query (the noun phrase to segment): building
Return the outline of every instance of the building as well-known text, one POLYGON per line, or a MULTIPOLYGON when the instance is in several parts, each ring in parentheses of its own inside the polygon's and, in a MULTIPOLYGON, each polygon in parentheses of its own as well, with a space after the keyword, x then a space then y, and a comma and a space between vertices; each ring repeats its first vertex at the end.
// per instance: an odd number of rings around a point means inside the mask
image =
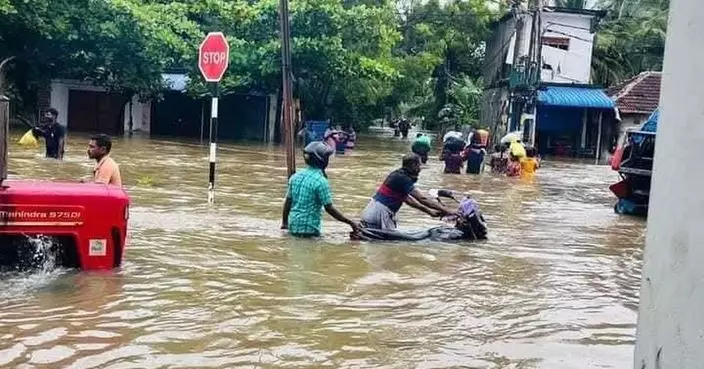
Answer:
MULTIPOLYGON (((181 74, 168 74, 163 76, 170 89, 163 93, 163 98, 152 103, 151 135, 158 136, 172 136, 197 138, 207 141, 209 136, 211 99, 208 95, 201 98, 194 98, 186 93, 188 77, 181 74)), ((218 138, 225 140, 242 140, 262 142, 274 142, 278 137, 277 115, 279 111, 278 97, 275 93, 270 95, 251 93, 231 93, 221 96, 219 103, 218 120, 218 138)))
MULTIPOLYGON (((142 101, 135 95, 131 96, 112 92, 87 82, 74 80, 53 80, 49 88, 39 92, 40 110, 45 110, 49 107, 55 107, 59 112, 58 123, 66 127, 69 132, 105 133, 116 136, 132 132, 154 135, 207 138, 209 134, 210 110, 210 97, 195 98, 186 94, 187 76, 180 74, 163 74, 166 88, 159 100, 142 101)), ((278 107, 277 95, 253 94, 227 94, 221 97, 218 135, 220 139, 231 140, 247 140, 265 142, 273 141, 276 137, 276 127, 278 107)))
POLYGON ((646 71, 608 89, 607 94, 615 101, 620 120, 619 129, 619 136, 628 130, 639 128, 651 115, 659 107, 662 72, 646 71))
POLYGON ((492 26, 492 36, 487 42, 484 72, 485 89, 482 104, 482 122, 492 127, 492 139, 497 140, 507 132, 524 131, 524 141, 534 144, 542 155, 559 155, 602 158, 609 145, 601 138, 611 136, 612 128, 610 122, 614 112, 615 104, 600 87, 591 84, 591 63, 597 23, 606 15, 605 11, 546 7, 541 11, 539 37, 533 31, 533 13, 523 12, 508 13, 492 26), (532 54, 531 39, 540 39, 541 47, 532 54), (538 73, 538 63, 531 60, 530 55, 540 55, 540 67, 538 73), (522 27, 516 25, 520 21, 524 23, 522 27))
POLYGON ((42 108, 51 107, 59 110, 58 123, 66 127, 69 131, 82 132, 99 132, 114 135, 121 135, 130 130, 130 109, 131 113, 133 131, 150 132, 150 122, 151 102, 140 102, 137 96, 129 96, 121 94, 108 92, 105 88, 95 86, 91 83, 75 80, 52 80, 49 89, 49 98, 42 108))

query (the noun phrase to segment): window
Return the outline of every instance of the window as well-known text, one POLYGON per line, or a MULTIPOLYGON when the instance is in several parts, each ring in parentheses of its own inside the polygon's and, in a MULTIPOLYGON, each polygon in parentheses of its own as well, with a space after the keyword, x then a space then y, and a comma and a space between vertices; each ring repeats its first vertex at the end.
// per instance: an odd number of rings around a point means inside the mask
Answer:
POLYGON ((542 45, 556 48, 564 50, 569 50, 570 39, 568 38, 556 37, 542 37, 542 45))

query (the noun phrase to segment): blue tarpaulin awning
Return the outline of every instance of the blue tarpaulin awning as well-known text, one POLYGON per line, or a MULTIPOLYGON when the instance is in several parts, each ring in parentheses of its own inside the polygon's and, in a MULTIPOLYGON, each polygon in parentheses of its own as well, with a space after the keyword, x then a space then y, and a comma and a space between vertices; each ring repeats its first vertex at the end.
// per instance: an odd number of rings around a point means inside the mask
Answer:
POLYGON ((640 129, 642 130, 640 131, 652 132, 656 132, 658 127, 659 119, 660 112, 658 107, 651 115, 648 120, 644 123, 640 129))
MULTIPOLYGON (((658 107, 651 115, 648 120, 641 126, 640 130, 646 132, 657 132, 657 127, 658 127, 660 112, 658 107)), ((634 134, 632 137, 633 142, 638 144, 644 140, 646 136, 638 134, 634 134)))
POLYGON ((613 109, 615 105, 614 101, 609 98, 603 90, 599 89, 580 87, 567 87, 549 86, 538 91, 538 105, 544 106, 584 108, 607 109, 613 109))

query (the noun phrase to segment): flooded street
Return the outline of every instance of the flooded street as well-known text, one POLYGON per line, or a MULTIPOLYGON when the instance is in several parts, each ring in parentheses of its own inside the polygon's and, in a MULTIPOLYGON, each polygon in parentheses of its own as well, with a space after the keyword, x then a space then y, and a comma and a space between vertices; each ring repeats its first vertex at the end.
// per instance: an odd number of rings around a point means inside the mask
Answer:
MULTIPOLYGON (((432 157, 418 184, 422 189, 443 188, 474 193, 489 223, 489 241, 475 244, 393 243, 364 243, 348 241, 348 227, 325 216, 322 240, 293 240, 279 230, 282 202, 285 192, 285 163, 281 148, 224 144, 218 152, 216 205, 210 209, 206 203, 208 171, 207 148, 194 142, 137 138, 116 142, 112 150, 132 200, 129 241, 122 270, 95 274, 61 270, 0 277, 0 368, 471 368, 623 368, 632 366, 633 348, 645 221, 615 215, 612 208, 615 200, 607 188, 618 176, 607 166, 547 162, 533 181, 507 178, 441 175, 442 165, 432 157)), ((332 158, 329 174, 336 205, 342 212, 356 218, 387 173, 398 166, 410 143, 362 137, 352 155, 332 158)), ((69 137, 67 159, 60 163, 42 159, 41 151, 11 146, 10 172, 16 177, 74 180, 91 173, 92 165, 85 156, 86 137, 69 137)), ((405 207, 398 218, 403 228, 424 228, 440 223, 405 207)))

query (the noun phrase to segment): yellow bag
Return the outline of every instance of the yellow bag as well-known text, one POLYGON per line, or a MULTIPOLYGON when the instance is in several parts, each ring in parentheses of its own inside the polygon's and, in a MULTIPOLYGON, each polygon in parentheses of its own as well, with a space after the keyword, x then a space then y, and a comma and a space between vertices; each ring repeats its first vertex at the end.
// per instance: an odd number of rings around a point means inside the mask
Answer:
POLYGON ((39 143, 35 136, 34 135, 31 129, 25 133, 18 141, 19 145, 37 148, 39 147, 39 143))
POLYGON ((509 148, 512 155, 518 158, 522 158, 526 156, 526 151, 524 146, 520 143, 519 142, 514 140, 515 141, 512 141, 509 148))

